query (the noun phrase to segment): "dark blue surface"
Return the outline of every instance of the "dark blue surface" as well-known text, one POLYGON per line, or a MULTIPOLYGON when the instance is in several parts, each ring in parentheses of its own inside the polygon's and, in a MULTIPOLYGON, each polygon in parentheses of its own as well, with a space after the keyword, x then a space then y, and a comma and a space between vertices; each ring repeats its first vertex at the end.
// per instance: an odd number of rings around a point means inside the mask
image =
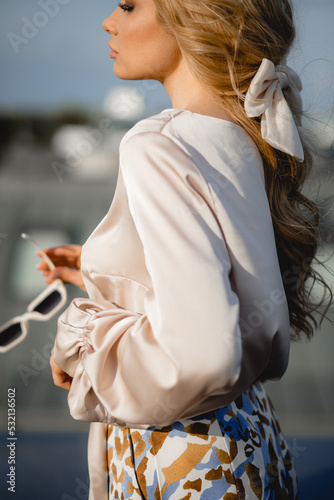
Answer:
POLYGON ((334 437, 326 438, 306 438, 288 439, 290 451, 295 448, 296 452, 294 458, 299 480, 299 500, 334 500, 334 437))
MULTIPOLYGON (((16 494, 7 491, 6 478, 9 469, 8 460, 7 435, 1 434, 0 439, 0 496, 1 500, 13 499, 18 500, 87 500, 88 492, 88 477, 86 449, 87 445, 87 434, 18 434, 16 450, 16 494)), ((294 458, 299 478, 300 500, 334 500, 334 438, 302 438, 288 439, 291 452, 294 458)))
POLYGON ((7 435, 1 435, 0 442, 0 458, 1 462, 0 471, 0 500, 12 499, 17 500, 86 500, 88 495, 87 444, 87 435, 83 434, 28 434, 22 435, 18 433, 16 451, 17 455, 16 474, 16 495, 7 491, 6 476, 9 470, 7 445, 7 435))

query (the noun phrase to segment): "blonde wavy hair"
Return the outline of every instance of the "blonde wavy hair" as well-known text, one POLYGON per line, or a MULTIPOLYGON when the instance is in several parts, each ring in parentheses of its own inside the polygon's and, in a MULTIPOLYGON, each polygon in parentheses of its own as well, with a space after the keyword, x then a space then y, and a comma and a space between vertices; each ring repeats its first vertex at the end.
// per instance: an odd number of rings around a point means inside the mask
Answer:
MULTIPOLYGON (((312 158, 304 143, 305 161, 300 162, 291 156, 273 149, 262 137, 259 118, 248 118, 244 109, 245 94, 263 59, 269 59, 277 66, 289 51, 296 35, 290 0, 154 0, 159 19, 177 40, 181 51, 192 73, 248 133, 256 143, 263 158, 267 193, 273 221, 279 261, 290 313, 291 337, 296 340, 302 332, 311 338, 314 329, 319 323, 318 317, 319 307, 325 305, 325 309, 320 318, 324 316, 332 300, 332 292, 321 276, 312 269, 311 264, 315 259, 319 241, 319 211, 316 205, 302 194, 301 188, 312 167, 312 158), (316 305, 311 298, 311 291, 315 282, 323 284, 324 295, 316 305)), ((300 123, 300 117, 286 93, 286 98, 296 119, 296 123, 300 123)))

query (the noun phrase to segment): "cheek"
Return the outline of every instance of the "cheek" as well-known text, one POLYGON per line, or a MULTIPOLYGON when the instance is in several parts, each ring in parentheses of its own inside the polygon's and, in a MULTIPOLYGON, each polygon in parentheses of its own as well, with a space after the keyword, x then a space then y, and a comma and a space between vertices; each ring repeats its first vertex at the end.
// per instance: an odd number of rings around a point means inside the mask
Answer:
POLYGON ((146 41, 143 37, 141 43, 139 39, 137 46, 141 48, 141 54, 145 59, 146 64, 148 68, 152 73, 163 72, 174 65, 174 61, 178 60, 180 53, 179 49, 173 37, 165 32, 162 31, 160 26, 158 27, 152 25, 150 33, 146 38, 146 41))
POLYGON ((180 55, 179 49, 174 37, 165 31, 154 15, 148 17, 146 11, 146 15, 138 15, 132 21, 128 20, 126 27, 123 24, 123 29, 119 31, 122 34, 119 47, 122 64, 131 77, 136 78, 149 78, 158 79, 166 73, 174 64, 180 55))
POLYGON ((125 43, 130 44, 134 47, 143 50, 144 48, 147 55, 161 51, 163 48, 167 49, 171 44, 172 36, 167 33, 158 21, 155 14, 149 15, 150 16, 144 14, 139 15, 129 28, 128 26, 127 35, 125 38, 125 43))

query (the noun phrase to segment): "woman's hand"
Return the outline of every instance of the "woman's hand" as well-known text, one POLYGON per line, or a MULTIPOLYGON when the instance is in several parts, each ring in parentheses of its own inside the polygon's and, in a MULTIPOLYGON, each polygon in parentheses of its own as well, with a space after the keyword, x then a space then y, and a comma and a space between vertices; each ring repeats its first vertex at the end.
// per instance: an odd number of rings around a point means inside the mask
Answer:
MULTIPOLYGON (((79 245, 65 245, 63 246, 44 249, 44 251, 55 265, 56 266, 54 270, 50 270, 47 264, 44 260, 38 265, 37 269, 42 271, 43 276, 46 278, 46 283, 51 284, 55 279, 60 279, 65 283, 71 283, 86 291, 86 289, 82 278, 80 269, 81 267, 81 255, 82 247, 79 245)), ((41 253, 37 252, 37 256, 42 257, 41 253)))
POLYGON ((69 390, 71 386, 72 378, 60 368, 56 364, 53 359, 53 351, 51 354, 50 363, 54 384, 59 387, 64 389, 69 390))

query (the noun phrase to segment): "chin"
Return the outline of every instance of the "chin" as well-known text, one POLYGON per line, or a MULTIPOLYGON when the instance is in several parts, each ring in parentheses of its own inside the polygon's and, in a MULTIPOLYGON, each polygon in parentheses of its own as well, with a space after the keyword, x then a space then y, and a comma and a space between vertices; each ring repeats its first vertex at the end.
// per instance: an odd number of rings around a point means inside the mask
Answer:
POLYGON ((130 71, 120 67, 116 64, 118 63, 116 61, 113 68, 113 71, 116 77, 123 80, 137 80, 154 79, 152 76, 147 74, 140 71, 130 71))

